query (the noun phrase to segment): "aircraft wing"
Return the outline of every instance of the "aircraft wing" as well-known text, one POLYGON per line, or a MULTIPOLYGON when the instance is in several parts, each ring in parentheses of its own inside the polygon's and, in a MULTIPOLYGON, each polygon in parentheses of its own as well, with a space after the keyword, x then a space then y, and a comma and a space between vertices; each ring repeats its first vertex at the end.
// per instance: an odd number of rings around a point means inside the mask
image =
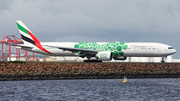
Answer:
POLYGON ((98 53, 100 51, 96 50, 91 50, 87 49, 75 48, 62 47, 50 46, 48 47, 51 47, 61 49, 64 51, 68 51, 77 52, 81 51, 79 52, 84 53, 98 53))

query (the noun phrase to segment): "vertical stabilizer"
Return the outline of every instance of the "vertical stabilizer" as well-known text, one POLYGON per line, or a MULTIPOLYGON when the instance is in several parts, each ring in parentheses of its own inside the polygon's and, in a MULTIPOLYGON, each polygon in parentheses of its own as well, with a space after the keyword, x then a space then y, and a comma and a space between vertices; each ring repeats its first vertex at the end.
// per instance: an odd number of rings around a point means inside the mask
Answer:
POLYGON ((22 21, 16 21, 19 31, 23 40, 24 44, 32 44, 37 47, 41 50, 47 53, 52 54, 52 53, 45 49, 41 44, 41 43, 37 38, 25 25, 22 21))
POLYGON ((24 44, 32 44, 36 46, 36 44, 40 44, 40 42, 35 36, 26 26, 22 21, 16 21, 19 31, 23 40, 24 44))

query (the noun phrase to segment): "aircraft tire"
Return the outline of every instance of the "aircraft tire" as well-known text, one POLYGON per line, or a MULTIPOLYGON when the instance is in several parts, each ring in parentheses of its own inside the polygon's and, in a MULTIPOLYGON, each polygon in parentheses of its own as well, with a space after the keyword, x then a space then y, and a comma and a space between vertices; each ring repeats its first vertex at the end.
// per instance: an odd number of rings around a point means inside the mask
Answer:
POLYGON ((84 60, 84 62, 102 62, 102 60, 84 60))

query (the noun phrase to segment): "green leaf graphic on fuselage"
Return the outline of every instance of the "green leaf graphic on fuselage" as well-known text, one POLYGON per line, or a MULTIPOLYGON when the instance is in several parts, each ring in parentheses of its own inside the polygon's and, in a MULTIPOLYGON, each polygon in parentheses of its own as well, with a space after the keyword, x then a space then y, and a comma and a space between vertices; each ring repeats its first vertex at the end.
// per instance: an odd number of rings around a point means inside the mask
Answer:
POLYGON ((128 46, 126 44, 125 46, 124 44, 123 49, 126 50, 128 46))
POLYGON ((116 50, 117 48, 117 51, 121 51, 122 49, 122 47, 121 46, 117 46, 116 50))
POLYGON ((75 43, 74 48, 79 48, 79 46, 80 45, 76 44, 75 43))
POLYGON ((114 56, 119 56, 117 55, 123 56, 124 54, 123 50, 126 50, 128 47, 125 42, 109 42, 101 45, 96 43, 97 42, 79 42, 75 44, 74 47, 75 48, 88 49, 93 50, 106 51, 110 51, 114 52, 113 55, 114 56))
POLYGON ((120 42, 120 45, 124 45, 126 43, 124 42, 120 42))
POLYGON ((113 56, 117 56, 118 54, 118 52, 116 51, 114 51, 113 56))

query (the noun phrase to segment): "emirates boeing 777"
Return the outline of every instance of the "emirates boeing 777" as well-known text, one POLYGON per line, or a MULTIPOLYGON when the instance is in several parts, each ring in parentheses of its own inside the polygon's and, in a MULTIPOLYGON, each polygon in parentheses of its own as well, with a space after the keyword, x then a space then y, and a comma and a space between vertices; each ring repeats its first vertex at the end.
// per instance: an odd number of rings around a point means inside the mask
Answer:
POLYGON ((175 53, 176 53, 176 50, 171 46, 164 44, 160 43, 144 42, 41 42, 25 25, 22 21, 16 21, 20 33, 23 40, 24 44, 20 44, 16 45, 17 48, 21 48, 21 49, 37 53, 54 56, 76 56, 83 57, 81 58, 87 57, 88 60, 85 61, 90 61, 91 57, 95 57, 97 60, 95 61, 111 61, 112 59, 117 60, 124 60, 128 57, 166 57, 175 53))

